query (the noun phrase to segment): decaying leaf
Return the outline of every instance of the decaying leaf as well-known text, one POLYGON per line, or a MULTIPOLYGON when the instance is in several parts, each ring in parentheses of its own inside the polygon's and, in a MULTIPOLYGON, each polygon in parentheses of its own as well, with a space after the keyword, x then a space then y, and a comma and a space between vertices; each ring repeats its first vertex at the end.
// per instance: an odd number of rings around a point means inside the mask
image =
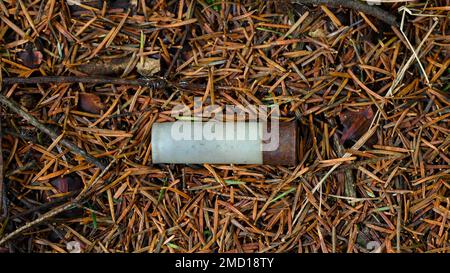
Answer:
POLYGON ((39 51, 34 49, 34 45, 30 43, 26 45, 25 50, 22 51, 18 53, 18 57, 22 60, 22 63, 26 66, 30 68, 35 68, 39 67, 42 62, 43 58, 43 54, 39 51))
MULTIPOLYGON (((74 193, 79 192, 85 187, 81 179, 78 175, 71 174, 63 177, 58 177, 50 181, 50 183, 56 190, 56 194, 67 193, 74 193)), ((58 216, 65 218, 74 218, 81 217, 83 213, 83 209, 79 207, 74 208, 63 212, 58 216)), ((46 191, 46 198, 50 201, 53 194, 54 196, 55 191, 46 191)), ((75 197, 70 197, 73 198, 75 197)))
POLYGON ((104 108, 104 106, 99 96, 96 95, 91 93, 80 93, 79 96, 79 108, 84 111, 95 114, 99 114, 104 108))
POLYGON ((81 180, 78 176, 70 175, 62 177, 59 177, 51 181, 50 184, 60 193, 65 193, 75 191, 80 191, 84 186, 83 182, 81 180))
POLYGON ((148 58, 147 56, 142 62, 140 61, 137 63, 136 68, 138 73, 143 76, 151 76, 159 72, 161 68, 161 66, 160 59, 148 58))
POLYGON ((347 110, 339 114, 339 118, 344 128, 342 136, 340 141, 342 145, 346 140, 357 140, 368 130, 373 119, 374 115, 373 111, 371 107, 366 108, 358 111, 351 111, 347 110))
POLYGON ((313 38, 322 38, 326 37, 326 35, 323 30, 324 29, 319 28, 317 29, 309 32, 308 35, 313 38))

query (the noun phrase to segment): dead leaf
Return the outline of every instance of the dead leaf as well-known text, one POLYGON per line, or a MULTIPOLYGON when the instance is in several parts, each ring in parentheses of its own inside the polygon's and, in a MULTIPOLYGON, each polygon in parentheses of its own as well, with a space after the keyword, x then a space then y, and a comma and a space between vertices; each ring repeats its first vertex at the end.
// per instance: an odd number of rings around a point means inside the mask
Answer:
POLYGON ((368 130, 373 119, 374 115, 373 111, 371 107, 366 108, 358 111, 351 111, 347 110, 339 114, 339 118, 344 127, 343 134, 339 142, 342 144, 347 140, 352 140, 356 141, 368 130))
MULTIPOLYGON (((84 188, 84 184, 81 179, 78 175, 71 174, 63 177, 58 177, 49 182, 56 190, 56 192, 60 194, 63 193, 82 192, 80 191, 84 188)), ((67 218, 77 218, 83 216, 83 209, 79 207, 75 207, 75 208, 67 210, 59 214, 60 217, 67 218)), ((47 199, 51 201, 51 197, 56 193, 53 191, 47 191, 45 194, 47 199)), ((70 197, 73 198, 75 197, 70 197)))
POLYGON ((78 176, 68 175, 69 176, 59 177, 51 181, 50 184, 55 187, 56 190, 60 193, 65 193, 75 191, 81 191, 82 188, 83 190, 84 185, 80 178, 78 176))
POLYGON ((142 62, 140 61, 137 63, 136 68, 138 73, 143 76, 151 76, 159 72, 161 68, 160 59, 148 58, 147 56, 142 62))
POLYGON ((317 29, 309 32, 308 35, 313 38, 322 38, 326 37, 326 35, 322 29, 320 28, 317 29))
POLYGON ((79 106, 81 110, 91 113, 95 114, 99 114, 104 108, 104 106, 99 96, 96 95, 91 93, 80 93, 79 96, 79 106))
POLYGON ((18 53, 18 57, 21 59, 23 64, 28 67, 33 69, 39 67, 42 62, 43 58, 43 54, 39 51, 34 49, 34 45, 30 43, 26 45, 25 50, 22 51, 18 53))

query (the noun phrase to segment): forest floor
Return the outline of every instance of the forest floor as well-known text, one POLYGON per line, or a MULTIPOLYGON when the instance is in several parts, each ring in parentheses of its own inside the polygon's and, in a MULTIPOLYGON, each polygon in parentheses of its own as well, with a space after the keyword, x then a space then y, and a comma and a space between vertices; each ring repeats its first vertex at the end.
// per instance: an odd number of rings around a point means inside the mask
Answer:
POLYGON ((0 156, 0 252, 353 252, 450 252, 450 67, 450 0, 392 1, 378 5, 357 1, 243 1, 186 0, 112 1, 0 0, 1 151, 0 156), (252 105, 279 106, 281 122, 297 120, 300 133, 297 165, 152 164, 151 132, 153 123, 177 120, 170 110, 184 105, 193 110, 195 98, 200 98, 204 107, 211 105, 245 107, 252 105))

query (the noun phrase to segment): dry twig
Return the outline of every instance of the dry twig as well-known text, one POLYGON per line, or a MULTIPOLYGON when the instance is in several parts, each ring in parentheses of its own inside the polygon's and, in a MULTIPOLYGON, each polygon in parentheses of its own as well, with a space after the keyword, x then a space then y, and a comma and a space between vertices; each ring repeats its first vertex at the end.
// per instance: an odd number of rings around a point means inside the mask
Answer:
POLYGON ((372 16, 390 25, 394 26, 398 26, 395 16, 389 13, 378 7, 365 4, 360 1, 356 0, 295 0, 295 2, 304 4, 308 4, 323 5, 334 7, 338 7, 340 6, 356 10, 372 16))
MULTIPOLYGON (((24 110, 15 102, 2 94, 0 94, 0 102, 14 112, 19 115, 26 120, 31 124, 49 136, 53 139, 57 139, 60 135, 56 132, 47 126, 43 124, 33 116, 24 110)), ((78 147, 78 146, 66 139, 62 138, 60 141, 61 144, 67 148, 72 152, 82 157, 87 161, 92 164, 102 169, 106 168, 104 164, 96 158, 89 154, 83 149, 78 147)))

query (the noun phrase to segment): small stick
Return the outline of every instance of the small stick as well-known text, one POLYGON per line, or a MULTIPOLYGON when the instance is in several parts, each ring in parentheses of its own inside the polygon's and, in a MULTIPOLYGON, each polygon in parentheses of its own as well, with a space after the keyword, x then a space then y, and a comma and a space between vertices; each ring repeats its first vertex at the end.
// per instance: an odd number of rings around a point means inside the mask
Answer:
POLYGON ((80 192, 77 197, 70 201, 43 214, 38 218, 30 222, 29 222, 10 233, 1 238, 0 242, 0 246, 9 240, 20 234, 24 231, 61 213, 72 208, 81 204, 88 200, 86 199, 91 193, 90 191, 96 183, 106 174, 115 162, 115 158, 106 166, 93 182, 80 192))
POLYGON ((364 13, 372 16, 390 25, 394 26, 398 26, 395 16, 384 10, 378 7, 368 5, 361 2, 357 0, 296 0, 293 2, 304 4, 327 5, 327 6, 336 7, 342 6, 343 7, 353 9, 364 13))
POLYGON ((144 86, 156 89, 164 88, 167 86, 167 82, 165 80, 158 78, 140 78, 135 80, 107 77, 89 77, 67 76, 42 76, 38 77, 29 77, 31 78, 17 77, 3 78, 3 84, 7 85, 16 84, 39 84, 62 83, 75 83, 98 84, 106 84, 125 85, 144 86))
MULTIPOLYGON (((164 78, 142 78, 134 80, 106 77, 97 78, 95 77, 86 77, 64 76, 41 76, 37 77, 31 77, 27 78, 23 77, 11 77, 3 78, 3 85, 22 84, 52 84, 75 83, 98 84, 111 84, 120 85, 145 86, 154 89, 162 89, 172 87, 174 87, 186 92, 192 92, 198 90, 203 90, 206 88, 206 84, 192 84, 182 80, 178 82, 171 83, 164 78)), ((233 90, 233 87, 229 86, 214 85, 214 88, 222 91, 233 90)), ((276 93, 282 91, 282 87, 277 87, 272 90, 276 93)), ((271 88, 265 87, 260 87, 262 91, 266 92, 271 88)), ((292 90, 288 83, 287 88, 294 94, 299 92, 292 90)), ((323 94, 320 90, 317 94, 323 94)), ((342 92, 345 94, 346 90, 342 92)))
POLYGON ((66 210, 71 208, 76 205, 72 202, 63 205, 55 209, 44 214, 40 217, 39 218, 24 225, 5 236, 0 240, 0 245, 4 244, 5 242, 19 234, 25 230, 42 222, 47 219, 52 217, 66 210))
POLYGON ((79 193, 76 191, 74 191, 62 197, 56 199, 50 202, 44 203, 43 204, 29 209, 21 213, 15 215, 11 215, 9 220, 11 220, 23 217, 35 212, 39 212, 43 210, 51 208, 61 204, 67 201, 79 193))
MULTIPOLYGON (((58 133, 57 133, 46 126, 39 121, 33 116, 27 112, 22 109, 16 102, 8 98, 2 94, 0 94, 0 102, 7 106, 11 110, 22 117, 34 126, 55 140, 58 136, 59 137, 58 133)), ((73 143, 65 139, 61 139, 60 143, 67 148, 72 152, 83 157, 89 162, 102 169, 105 169, 105 165, 96 158, 89 154, 84 150, 80 148, 73 143)))

